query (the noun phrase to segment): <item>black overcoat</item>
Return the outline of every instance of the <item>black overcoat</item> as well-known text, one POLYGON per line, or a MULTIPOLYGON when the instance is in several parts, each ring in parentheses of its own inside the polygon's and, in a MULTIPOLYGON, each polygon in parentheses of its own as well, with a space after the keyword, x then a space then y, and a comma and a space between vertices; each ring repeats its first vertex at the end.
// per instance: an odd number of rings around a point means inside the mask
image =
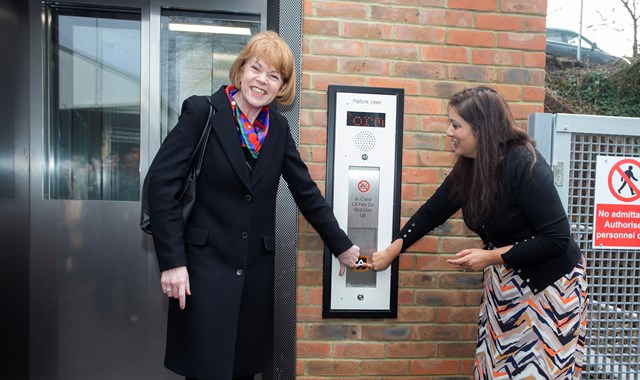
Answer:
MULTIPOLYGON (((352 242, 340 228, 331 210, 300 157, 286 119, 278 112, 271 108, 269 130, 253 171, 247 165, 236 126, 236 122, 225 91, 223 87, 210 97, 216 112, 212 119, 212 129, 197 189, 197 200, 190 218, 184 227, 177 198, 185 177, 187 161, 201 134, 210 109, 205 96, 193 96, 184 101, 179 121, 160 148, 149 170, 148 198, 155 249, 161 271, 184 265, 188 268, 191 293, 187 298, 186 310, 180 310, 177 299, 170 299, 169 306, 165 366, 176 373, 193 378, 222 379, 262 371, 265 347, 270 329, 275 241, 275 215, 277 189, 280 177, 284 178, 300 211, 316 230, 333 253, 338 254, 351 247, 352 242)), ((298 258, 290 257, 294 266, 298 258)))

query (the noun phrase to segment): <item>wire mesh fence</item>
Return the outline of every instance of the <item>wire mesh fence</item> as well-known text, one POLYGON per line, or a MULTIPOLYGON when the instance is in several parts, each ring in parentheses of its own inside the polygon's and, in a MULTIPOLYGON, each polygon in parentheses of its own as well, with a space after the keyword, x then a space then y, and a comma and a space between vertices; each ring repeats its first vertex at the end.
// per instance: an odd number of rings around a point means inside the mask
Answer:
POLYGON ((613 380, 640 380, 640 249, 593 249, 594 198, 597 156, 640 157, 638 136, 625 136, 582 134, 572 134, 571 144, 570 185, 568 204, 568 212, 575 238, 582 250, 587 262, 589 287, 589 310, 586 343, 585 369, 582 379, 613 380))

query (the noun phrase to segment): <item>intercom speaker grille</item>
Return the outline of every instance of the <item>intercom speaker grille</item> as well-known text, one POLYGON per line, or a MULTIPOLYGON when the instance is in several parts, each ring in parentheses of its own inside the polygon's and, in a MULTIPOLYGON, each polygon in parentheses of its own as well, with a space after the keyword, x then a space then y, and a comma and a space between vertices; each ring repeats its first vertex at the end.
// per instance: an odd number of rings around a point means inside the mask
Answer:
POLYGON ((372 132, 368 131, 361 131, 356 135, 355 140, 355 144, 358 149, 366 152, 371 150, 375 147, 376 141, 375 136, 372 132))

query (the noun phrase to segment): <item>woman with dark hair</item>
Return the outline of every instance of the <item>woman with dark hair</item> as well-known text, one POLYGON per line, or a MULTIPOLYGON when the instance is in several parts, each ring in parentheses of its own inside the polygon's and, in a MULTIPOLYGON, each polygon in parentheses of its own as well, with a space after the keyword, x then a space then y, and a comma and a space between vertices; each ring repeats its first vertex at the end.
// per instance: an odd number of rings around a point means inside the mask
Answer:
MULTIPOLYGON (((179 121, 160 148, 149 170, 148 200, 154 244, 160 270, 162 291, 169 297, 169 304, 165 366, 188 379, 249 380, 262 371, 271 329, 274 271, 276 194, 281 176, 286 182, 299 209, 340 262, 340 276, 347 267, 354 268, 360 251, 342 230, 300 156, 285 116, 269 106, 273 102, 290 105, 295 99, 296 81, 293 55, 287 43, 274 32, 266 31, 252 37, 229 69, 232 85, 222 87, 208 99, 204 96, 192 96, 184 101, 179 121), (187 162, 201 135, 211 105, 216 110, 211 119, 212 129, 197 186, 197 197, 189 220, 183 223, 179 197, 186 175, 187 162)), ((298 258, 290 257, 294 266, 298 258)))
POLYGON ((449 125, 446 132, 457 158, 451 172, 429 200, 413 215, 388 247, 373 254, 370 270, 384 270, 403 252, 423 236, 443 223, 461 209, 465 224, 482 239, 485 247, 463 249, 447 262, 464 271, 481 271, 484 275, 483 296, 479 314, 479 328, 474 370, 474 379, 501 379, 524 378, 547 379, 579 379, 583 363, 587 307, 587 285, 584 260, 578 246, 571 236, 568 219, 553 182, 553 174, 548 164, 536 149, 531 138, 518 128, 507 104, 497 91, 487 87, 478 87, 464 90, 452 96, 449 102, 449 125))

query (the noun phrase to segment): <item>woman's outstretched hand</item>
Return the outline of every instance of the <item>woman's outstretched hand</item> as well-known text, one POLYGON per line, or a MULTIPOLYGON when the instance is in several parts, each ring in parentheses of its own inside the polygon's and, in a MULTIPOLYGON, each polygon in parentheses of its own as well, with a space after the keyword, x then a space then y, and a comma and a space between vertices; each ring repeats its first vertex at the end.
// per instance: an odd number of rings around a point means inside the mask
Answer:
POLYGON ((462 271, 481 271, 488 266, 498 264, 504 264, 501 254, 509 250, 511 246, 491 250, 487 250, 479 248, 464 249, 457 253, 455 259, 449 259, 446 261, 450 264, 459 266, 462 271))
POLYGON ((357 245, 353 245, 348 249, 336 257, 340 263, 339 276, 343 276, 346 271, 346 268, 354 268, 359 258, 360 253, 360 249, 357 245))
POLYGON ((366 267, 372 270, 377 271, 381 271, 387 269, 395 259, 399 256, 402 246, 402 240, 397 238, 391 245, 384 249, 373 253, 371 263, 366 264, 366 267))

